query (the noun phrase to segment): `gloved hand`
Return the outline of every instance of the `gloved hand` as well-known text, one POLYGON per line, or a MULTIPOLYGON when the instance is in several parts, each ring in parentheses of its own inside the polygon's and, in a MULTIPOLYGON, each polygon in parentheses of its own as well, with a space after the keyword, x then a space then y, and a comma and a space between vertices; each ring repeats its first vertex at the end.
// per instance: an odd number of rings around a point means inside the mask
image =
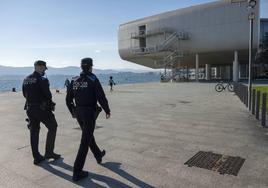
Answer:
POLYGON ((106 113, 106 119, 109 119, 111 115, 111 113, 106 113))
POLYGON ((73 107, 72 111, 71 115, 72 113, 72 118, 77 118, 76 113, 75 107, 74 109, 73 107))
POLYGON ((52 101, 51 100, 51 105, 50 103, 52 111, 56 111, 55 110, 56 103, 52 101))
POLYGON ((26 118, 25 121, 27 122, 27 126, 29 130, 31 129, 30 122, 29 118, 26 118))

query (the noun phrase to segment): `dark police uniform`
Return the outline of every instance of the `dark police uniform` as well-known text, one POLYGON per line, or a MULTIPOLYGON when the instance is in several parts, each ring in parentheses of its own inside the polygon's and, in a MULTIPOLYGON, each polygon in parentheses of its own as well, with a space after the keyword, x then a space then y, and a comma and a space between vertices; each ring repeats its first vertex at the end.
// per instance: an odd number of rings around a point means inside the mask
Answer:
POLYGON ((57 127, 57 123, 54 115, 52 111, 55 105, 52 101, 52 97, 51 93, 49 89, 49 82, 47 78, 42 76, 37 72, 33 72, 32 74, 28 76, 24 79, 22 88, 23 92, 23 95, 26 99, 26 112, 29 119, 30 137, 32 152, 33 156, 35 160, 34 163, 38 163, 43 157, 39 152, 38 147, 39 142, 40 122, 42 122, 46 126, 48 130, 46 142, 46 152, 45 157, 54 156, 54 149, 57 127))
POLYGON ((93 135, 95 127, 95 115, 97 103, 98 102, 107 114, 110 114, 110 111, 107 99, 106 100, 105 94, 99 81, 97 77, 93 74, 89 72, 87 73, 81 72, 80 76, 76 77, 72 80, 66 96, 66 103, 68 108, 72 115, 76 117, 79 124, 82 130, 82 136, 80 145, 79 149, 74 165, 74 175, 78 174, 82 171, 88 151, 88 147, 90 148, 95 157, 97 161, 101 159, 101 151, 97 145, 95 141, 94 135, 93 135))

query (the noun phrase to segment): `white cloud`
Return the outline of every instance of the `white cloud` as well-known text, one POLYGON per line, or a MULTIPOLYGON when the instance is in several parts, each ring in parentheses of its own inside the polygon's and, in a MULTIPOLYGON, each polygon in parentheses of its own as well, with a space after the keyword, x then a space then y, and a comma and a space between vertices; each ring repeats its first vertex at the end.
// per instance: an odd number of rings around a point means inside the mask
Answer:
POLYGON ((103 51, 99 50, 96 50, 93 52, 97 53, 101 53, 103 51))

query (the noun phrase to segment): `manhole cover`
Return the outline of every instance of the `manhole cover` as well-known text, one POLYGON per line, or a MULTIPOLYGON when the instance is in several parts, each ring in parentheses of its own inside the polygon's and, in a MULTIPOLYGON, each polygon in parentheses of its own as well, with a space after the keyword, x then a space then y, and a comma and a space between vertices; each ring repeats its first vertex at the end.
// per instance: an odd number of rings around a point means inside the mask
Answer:
POLYGON ((184 164, 189 166, 190 167, 194 166, 197 167, 210 170, 219 172, 221 174, 227 174, 237 176, 239 171, 246 160, 240 157, 236 157, 218 154, 212 153, 214 152, 208 152, 200 151, 185 163, 184 164))

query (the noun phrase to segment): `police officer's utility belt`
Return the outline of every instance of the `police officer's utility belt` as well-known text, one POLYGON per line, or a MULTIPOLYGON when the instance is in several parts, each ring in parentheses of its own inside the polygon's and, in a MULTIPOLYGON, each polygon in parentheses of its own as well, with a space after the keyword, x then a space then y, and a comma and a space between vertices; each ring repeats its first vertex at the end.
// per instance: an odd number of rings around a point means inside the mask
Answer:
POLYGON ((51 102, 43 102, 41 103, 28 103, 26 104, 27 108, 28 109, 32 107, 34 108, 38 108, 45 111, 54 111, 55 109, 55 103, 51 102))
POLYGON ((27 107, 37 107, 41 105, 41 103, 27 103, 27 107))
POLYGON ((76 108, 87 108, 95 110, 96 108, 92 106, 89 106, 77 105, 76 108))

